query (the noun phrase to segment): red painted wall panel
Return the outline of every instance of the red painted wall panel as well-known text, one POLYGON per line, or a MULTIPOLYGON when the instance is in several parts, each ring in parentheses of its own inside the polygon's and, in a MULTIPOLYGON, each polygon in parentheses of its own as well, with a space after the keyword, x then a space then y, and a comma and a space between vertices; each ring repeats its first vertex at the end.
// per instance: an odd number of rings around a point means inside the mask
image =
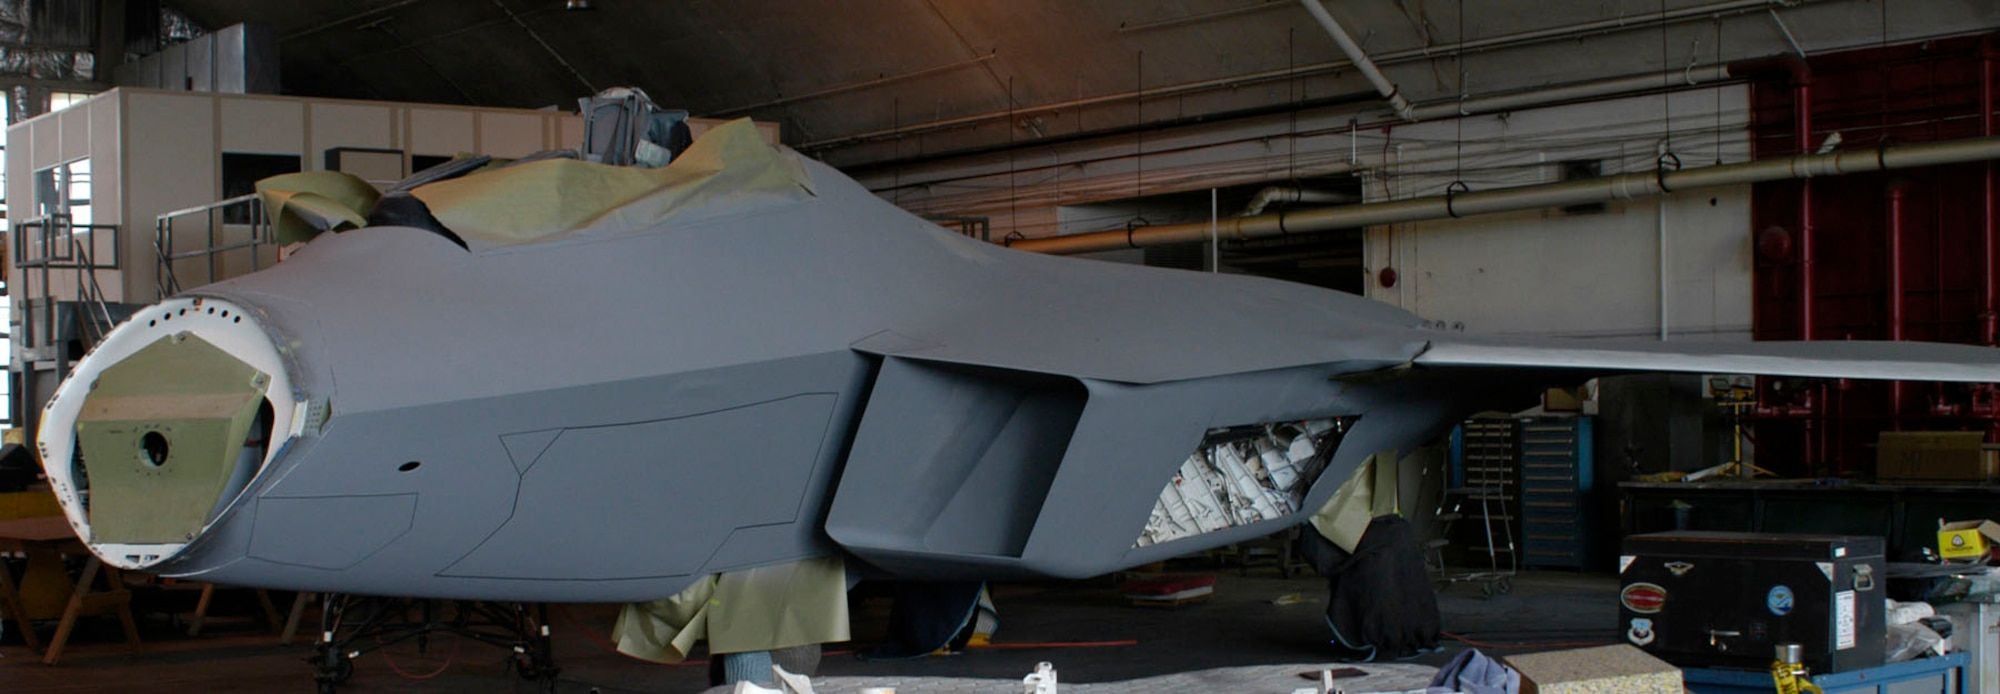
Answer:
MULTIPOLYGON (((1891 335, 1889 190, 1903 187, 1901 263, 1904 339, 1970 343, 1984 342, 1981 298, 1988 259, 1981 261, 1987 164, 1758 184, 1753 190, 1752 220, 1759 242, 1754 268, 1754 335, 1759 340, 1792 340, 1801 338, 1800 220, 1802 190, 1812 185, 1813 340, 1888 339, 1891 335)), ((1981 131, 1981 38, 1975 37, 1843 52, 1810 58, 1811 149, 1838 133, 1841 149, 1978 136, 1981 131)), ((1885 429, 1994 430, 1993 418, 1970 415, 1972 389, 1958 385, 1905 384, 1902 402, 1893 405, 1889 384, 1846 381, 1815 394, 1813 415, 1770 417, 1758 424, 1760 463, 1788 474, 1868 475, 1873 467, 1872 442, 1885 429)), ((1751 85, 1753 155, 1760 159, 1797 154, 1795 101, 1798 91, 1789 76, 1778 72, 1751 85)), ((1767 383, 1763 395, 1768 406, 1797 400, 1767 383)))

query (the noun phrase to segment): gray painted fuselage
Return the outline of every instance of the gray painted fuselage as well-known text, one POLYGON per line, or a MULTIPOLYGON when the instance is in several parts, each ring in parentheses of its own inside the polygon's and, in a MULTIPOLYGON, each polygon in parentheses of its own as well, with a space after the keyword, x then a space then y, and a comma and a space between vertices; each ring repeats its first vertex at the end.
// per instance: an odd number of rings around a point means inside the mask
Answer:
MULTIPOLYGON (((1417 316, 1365 299, 1283 282, 1029 255, 970 241, 903 213, 827 167, 811 164, 817 197, 704 220, 471 252, 434 233, 400 227, 326 234, 278 267, 190 292, 248 307, 284 353, 296 396, 326 408, 325 424, 292 439, 208 529, 156 571, 231 584, 354 593, 534 601, 635 601, 671 596, 704 574, 843 552, 887 573, 912 577, 1088 576, 1270 533, 1301 519, 1288 517, 1135 549, 1158 493, 1210 428, 1331 416, 1360 416, 1303 506, 1316 509, 1368 454, 1422 444, 1474 408, 1550 383, 1645 367, 1651 362, 1570 364, 1561 360, 1425 364, 1422 356, 1440 340, 1477 345, 1479 340, 1427 329, 1417 316)), ((1730 371, 1729 350, 1784 362, 1784 348, 1751 346, 1676 353, 1694 368, 1730 371)), ((1974 364, 1992 381, 1992 351, 1932 346, 1915 361, 1930 365, 1974 364)))

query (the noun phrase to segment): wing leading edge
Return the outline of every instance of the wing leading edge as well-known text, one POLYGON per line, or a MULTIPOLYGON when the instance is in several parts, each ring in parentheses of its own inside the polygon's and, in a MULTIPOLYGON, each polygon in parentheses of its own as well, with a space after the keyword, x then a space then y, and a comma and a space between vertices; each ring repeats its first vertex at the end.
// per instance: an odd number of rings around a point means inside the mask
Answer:
POLYGON ((1412 363, 1425 367, 1505 368, 1570 372, 1580 376, 1649 372, 1742 373, 1774 376, 1968 382, 2000 382, 2000 348, 1921 342, 1856 341, 1705 343, 1511 338, 1466 335, 1435 339, 1412 363))

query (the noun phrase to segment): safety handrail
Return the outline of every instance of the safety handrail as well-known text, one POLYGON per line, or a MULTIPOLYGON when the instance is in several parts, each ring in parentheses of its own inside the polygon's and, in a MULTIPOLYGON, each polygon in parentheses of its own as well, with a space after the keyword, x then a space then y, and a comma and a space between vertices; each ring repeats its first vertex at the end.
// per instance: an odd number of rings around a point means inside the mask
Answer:
POLYGON ((155 216, 155 246, 158 266, 157 281, 161 297, 173 296, 182 290, 175 267, 178 261, 202 259, 207 270, 207 282, 226 280, 218 263, 220 256, 231 251, 251 249, 251 272, 261 268, 261 259, 256 249, 274 244, 273 228, 264 212, 260 197, 253 193, 168 212, 155 216), (197 247, 182 249, 177 242, 174 222, 178 219, 197 216, 203 217, 201 244, 197 247), (248 226, 250 233, 246 240, 225 242, 218 236, 226 226, 248 226), (249 223, 232 223, 219 213, 241 205, 248 213, 249 223))
MULTIPOLYGON (((14 250, 17 266, 25 270, 39 270, 35 293, 28 297, 31 308, 42 312, 41 326, 46 329, 54 324, 55 306, 51 276, 51 270, 72 270, 76 271, 77 302, 93 312, 92 320, 81 321, 81 327, 87 332, 101 325, 105 332, 115 323, 97 276, 98 271, 119 269, 123 265, 116 224, 74 224, 72 214, 59 212, 25 220, 15 225, 14 250), (111 239, 110 261, 98 262, 94 247, 98 239, 107 237, 111 239)), ((100 332, 87 337, 102 337, 100 332)))

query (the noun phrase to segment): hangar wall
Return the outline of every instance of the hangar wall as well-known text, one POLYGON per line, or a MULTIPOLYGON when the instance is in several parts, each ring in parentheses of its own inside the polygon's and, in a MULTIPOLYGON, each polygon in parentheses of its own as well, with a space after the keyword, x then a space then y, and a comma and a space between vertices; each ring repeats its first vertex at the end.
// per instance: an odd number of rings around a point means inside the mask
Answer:
MULTIPOLYGON (((1367 203, 1441 194, 1460 179, 1473 191, 1560 181, 1572 162, 1588 163, 1600 175, 1652 170, 1664 145, 1686 167, 1743 162, 1749 157, 1747 86, 1738 84, 1449 120, 1362 127, 1354 110, 1331 109, 1276 116, 855 172, 860 180, 885 198, 921 215, 986 217, 996 242, 1013 234, 1030 238, 1190 220, 1165 201, 1177 194, 1195 195, 1205 219, 1209 189, 1356 180, 1367 203)), ((1583 337, 1659 337, 1661 300, 1665 299, 1668 339, 1748 340, 1751 326, 1750 195, 1746 186, 1611 203, 1592 210, 1551 210, 1393 225, 1366 230, 1361 266, 1366 295, 1472 331, 1583 337), (1380 280, 1384 269, 1394 269, 1398 281, 1386 287, 1380 280), (1661 267, 1663 231, 1666 263, 1663 293, 1661 267)), ((1089 256, 1141 263, 1138 250, 1089 256)), ((1241 201, 1221 203, 1223 217, 1240 211, 1241 201)))
MULTIPOLYGON (((1549 209, 1374 227, 1365 236, 1368 296, 1479 333, 1698 340, 1749 340, 1751 329, 1750 193, 1747 185, 1561 209, 1549 209), (1383 282, 1384 269, 1395 270, 1395 283, 1383 282)), ((1747 88, 1738 86, 1541 109, 1398 127, 1379 174, 1362 189, 1368 203, 1444 194, 1457 180, 1473 191, 1557 182, 1579 169, 1601 175, 1648 171, 1677 160, 1686 168, 1748 161, 1747 88)))

